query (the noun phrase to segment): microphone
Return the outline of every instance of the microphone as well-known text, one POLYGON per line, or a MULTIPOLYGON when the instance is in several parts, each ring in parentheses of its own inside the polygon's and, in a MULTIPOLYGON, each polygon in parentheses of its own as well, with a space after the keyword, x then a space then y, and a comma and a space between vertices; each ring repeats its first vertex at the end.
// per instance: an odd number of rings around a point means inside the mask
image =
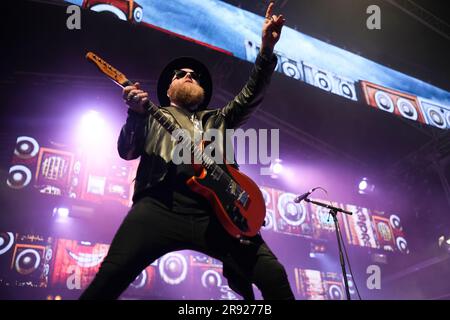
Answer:
POLYGON ((298 203, 307 198, 316 188, 312 188, 314 189, 311 189, 307 192, 301 195, 300 195, 293 200, 295 201, 293 202, 298 203))

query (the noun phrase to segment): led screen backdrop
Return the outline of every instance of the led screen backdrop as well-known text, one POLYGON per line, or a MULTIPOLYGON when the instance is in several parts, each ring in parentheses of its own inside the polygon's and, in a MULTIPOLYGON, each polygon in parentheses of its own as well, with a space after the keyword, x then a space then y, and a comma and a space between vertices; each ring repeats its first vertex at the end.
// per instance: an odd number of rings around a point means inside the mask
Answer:
MULTIPOLYGON (((124 210, 132 205, 133 182, 136 172, 138 160, 130 161, 121 160, 115 157, 98 160, 95 156, 80 156, 75 152, 68 150, 61 150, 55 147, 50 148, 42 146, 38 140, 29 136, 19 136, 16 141, 12 162, 6 183, 9 187, 18 191, 31 188, 41 193, 81 200, 95 203, 114 202, 124 206, 124 210)), ((325 242, 335 239, 335 228, 328 210, 314 204, 305 202, 295 203, 296 194, 267 187, 261 187, 267 210, 265 226, 263 230, 285 235, 319 240, 325 242)), ((408 245, 404 235, 400 217, 394 214, 389 214, 350 204, 332 203, 333 205, 351 211, 354 215, 339 215, 339 223, 343 225, 347 241, 351 245, 384 250, 384 251, 408 253, 408 245)))
MULTIPOLYGON (((314 38, 285 26, 282 37, 276 47, 279 60, 276 70, 285 75, 354 101, 360 101, 371 107, 397 115, 407 119, 430 125, 442 129, 450 129, 450 93, 419 80, 314 38)), ((169 1, 143 0, 136 1, 114 0, 105 1, 97 0, 72 1, 67 1, 98 12, 107 12, 121 19, 175 34, 192 41, 203 44, 241 59, 253 62, 259 49, 261 28, 263 21, 262 17, 218 0, 173 0, 169 1)))
MULTIPOLYGON (((0 232, 0 271, 0 288, 33 289, 60 295, 65 299, 77 298, 93 279, 105 257, 109 248, 108 244, 59 238, 47 237, 37 234, 23 234, 10 232, 0 232)), ((221 262, 203 254, 194 251, 184 250, 169 253, 159 258, 141 272, 122 295, 123 299, 191 299, 236 300, 241 298, 229 288, 227 280, 223 275, 221 262)), ((299 256, 297 265, 286 264, 286 269, 297 298, 319 300, 345 300, 344 280, 341 272, 330 269, 325 265, 318 269, 304 268, 306 257, 299 256)), ((349 285, 352 298, 357 298, 352 276, 348 274, 349 285)), ((337 255, 332 255, 337 259, 337 255)))
POLYGON ((130 207, 133 187, 133 181, 137 168, 137 161, 126 161, 116 157, 114 152, 108 159, 100 158, 96 155, 78 151, 69 151, 57 146, 42 146, 34 137, 26 136, 18 136, 13 155, 12 164, 9 169, 9 174, 6 182, 9 187, 18 190, 31 187, 43 194, 49 194, 95 202, 114 201, 130 207))
MULTIPOLYGON (((97 161, 65 147, 46 144, 35 137, 22 135, 17 138, 7 179, 5 183, 13 193, 34 192, 44 199, 60 198, 59 206, 80 201, 84 207, 98 207, 105 203, 115 203, 125 216, 131 204, 132 187, 137 161, 123 161, 114 157, 97 161)), ((335 226, 327 209, 306 202, 294 203, 297 194, 261 185, 267 211, 266 220, 261 232, 266 239, 276 238, 279 243, 290 243, 306 249, 294 255, 288 250, 284 259, 290 260, 286 265, 289 277, 299 299, 344 299, 342 274, 332 268, 333 261, 337 263, 335 226), (324 256, 328 263, 316 268, 304 262, 309 259, 320 261, 324 256)), ((1 230, 0 249, 0 286, 34 288, 42 288, 67 297, 76 297, 92 280, 108 251, 109 244, 55 236, 30 233, 24 234, 9 230, 1 230)), ((134 298, 239 299, 222 275, 222 263, 203 254, 191 251, 179 251, 165 255, 146 268, 132 283, 124 296, 134 298)), ((332 205, 351 211, 353 215, 337 215, 344 241, 350 252, 360 252, 369 261, 374 253, 399 256, 410 252, 400 216, 350 204, 332 202, 332 205)), ((72 220, 86 218, 72 214, 73 205, 68 214, 73 219, 65 222, 65 226, 69 228, 72 220)), ((323 202, 327 200, 314 199, 323 202)), ((52 223, 59 223, 56 219, 52 223)))

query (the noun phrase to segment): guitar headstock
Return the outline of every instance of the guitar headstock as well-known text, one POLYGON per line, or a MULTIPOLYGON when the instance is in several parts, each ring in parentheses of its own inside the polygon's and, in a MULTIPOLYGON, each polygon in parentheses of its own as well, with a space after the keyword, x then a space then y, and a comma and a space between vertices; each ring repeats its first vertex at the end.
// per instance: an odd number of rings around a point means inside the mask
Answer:
POLYGON ((112 80, 118 84, 123 87, 127 85, 130 81, 124 75, 101 58, 92 52, 88 52, 86 55, 86 58, 97 66, 99 70, 109 77, 112 80))

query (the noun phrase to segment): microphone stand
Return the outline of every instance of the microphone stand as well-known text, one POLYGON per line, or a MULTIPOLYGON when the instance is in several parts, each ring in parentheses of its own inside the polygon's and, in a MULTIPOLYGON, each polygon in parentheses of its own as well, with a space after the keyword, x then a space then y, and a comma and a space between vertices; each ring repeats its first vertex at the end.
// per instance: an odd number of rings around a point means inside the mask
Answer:
POLYGON ((341 241, 340 231, 339 224, 337 218, 337 213, 340 212, 351 215, 353 214, 352 212, 339 208, 323 203, 305 198, 304 201, 329 209, 334 221, 337 239, 339 251, 340 262, 342 270, 346 292, 347 300, 351 300, 348 282, 346 270, 341 241))

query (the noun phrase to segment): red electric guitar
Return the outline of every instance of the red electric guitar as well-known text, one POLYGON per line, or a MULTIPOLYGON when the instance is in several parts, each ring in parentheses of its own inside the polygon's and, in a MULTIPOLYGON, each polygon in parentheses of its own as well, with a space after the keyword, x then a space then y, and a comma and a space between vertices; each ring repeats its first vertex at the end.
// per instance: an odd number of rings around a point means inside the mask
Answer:
MULTIPOLYGON (((221 223, 230 235, 237 238, 244 236, 248 237, 255 236, 259 231, 264 222, 265 214, 265 203, 259 187, 248 177, 233 167, 227 164, 218 164, 203 152, 200 146, 193 145, 189 136, 183 136, 184 130, 179 130, 181 136, 177 136, 179 143, 182 143, 191 150, 194 159, 198 159, 200 164, 193 164, 196 176, 191 177, 186 183, 194 192, 200 194, 208 200, 221 223)), ((124 75, 92 52, 88 52, 86 58, 97 66, 101 72, 123 88, 133 84, 124 75)), ((158 107, 149 101, 146 107, 151 115, 171 134, 180 127, 160 111, 158 107)))

